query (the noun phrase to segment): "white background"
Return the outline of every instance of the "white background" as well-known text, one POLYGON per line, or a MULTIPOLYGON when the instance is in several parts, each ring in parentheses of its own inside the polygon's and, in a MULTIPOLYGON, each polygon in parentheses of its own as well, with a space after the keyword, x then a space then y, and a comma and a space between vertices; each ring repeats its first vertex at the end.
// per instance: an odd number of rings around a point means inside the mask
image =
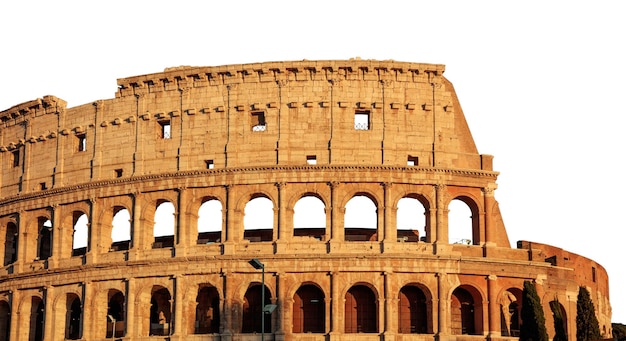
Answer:
POLYGON ((624 97, 626 93, 625 12, 620 1, 317 1, 20 1, 0 2, 0 110, 50 94, 66 100, 70 107, 115 96, 117 78, 160 72, 166 67, 183 65, 206 66, 269 61, 331 59, 380 59, 447 64, 445 75, 454 85, 480 153, 495 155, 494 168, 500 172, 496 194, 512 244, 522 239, 555 245, 598 261, 609 271, 614 322, 626 323, 626 277, 623 266, 625 193, 624 168, 624 97))

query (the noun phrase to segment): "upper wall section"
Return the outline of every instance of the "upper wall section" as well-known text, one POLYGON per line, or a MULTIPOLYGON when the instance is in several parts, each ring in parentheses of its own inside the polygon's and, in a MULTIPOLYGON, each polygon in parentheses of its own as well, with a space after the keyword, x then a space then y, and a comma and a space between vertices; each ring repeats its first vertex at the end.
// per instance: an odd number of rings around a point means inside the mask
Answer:
POLYGON ((478 171, 495 181, 490 155, 479 155, 451 83, 442 77, 444 65, 368 60, 278 62, 212 67, 181 67, 167 69, 161 73, 119 79, 117 97, 67 109, 65 102, 52 96, 18 105, 0 113, 0 144, 2 197, 66 185, 109 179, 162 173, 257 166, 327 165, 394 166, 478 171))

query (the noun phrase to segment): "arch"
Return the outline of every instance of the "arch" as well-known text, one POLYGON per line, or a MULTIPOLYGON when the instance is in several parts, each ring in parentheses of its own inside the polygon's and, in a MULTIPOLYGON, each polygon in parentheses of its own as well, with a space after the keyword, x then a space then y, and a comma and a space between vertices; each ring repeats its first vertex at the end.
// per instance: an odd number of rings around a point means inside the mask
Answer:
POLYGON ((293 296, 293 313, 292 317, 293 333, 325 333, 325 296, 322 290, 317 285, 311 284, 302 284, 293 296))
POLYGON ((47 260, 52 254, 52 246, 53 230, 52 223, 50 219, 46 217, 39 217, 37 221, 38 221, 38 237, 37 260, 47 260))
POLYGON ((378 332, 378 306, 375 294, 370 287, 362 284, 352 286, 346 293, 345 298, 344 314, 345 328, 345 333, 374 333, 378 332))
POLYGON ((321 198, 316 195, 311 193, 304 194, 295 204, 294 209, 293 224, 294 228, 293 232, 295 236, 306 236, 321 240, 325 239, 326 229, 326 223, 327 219, 326 214, 326 207, 321 198))
POLYGON ((197 226, 198 232, 197 243, 200 244, 216 243, 221 241, 221 234, 223 226, 223 207, 221 202, 215 198, 206 198, 198 210, 198 219, 197 226))
MULTIPOLYGON (((242 310, 242 316, 241 333, 261 333, 261 320, 260 315, 263 307, 271 303, 271 293, 267 286, 263 287, 264 293, 264 301, 262 304, 261 295, 261 283, 254 283, 249 286, 244 296, 244 300, 242 310)), ((266 332, 271 332, 271 315, 267 315, 264 319, 264 326, 263 330, 266 332)))
POLYGON ((130 248, 131 238, 131 217, 130 213, 128 209, 122 206, 115 206, 113 209, 114 214, 112 219, 111 240, 112 241, 110 251, 114 251, 127 250, 130 248))
POLYGON ((162 248, 173 247, 176 222, 175 216, 176 214, 175 206, 172 202, 164 200, 158 200, 154 216, 154 228, 153 232, 154 238, 153 248, 162 248))
POLYGON ((11 319, 11 307, 8 302, 4 300, 0 300, 0 336, 1 340, 9 340, 10 333, 11 319))
POLYGON ((157 285, 158 286, 153 286, 150 303, 150 330, 149 335, 170 335, 171 309, 171 295, 168 289, 157 285))
POLYGON ((509 336, 518 337, 520 329, 521 321, 522 289, 516 288, 509 288, 502 293, 500 297, 501 321, 501 332, 502 336, 509 336))
POLYGON ((428 323, 429 317, 428 300, 426 295, 419 286, 411 285, 407 285, 402 287, 399 293, 398 308, 398 333, 411 334, 424 334, 429 332, 428 323))
POLYGON ((397 204, 396 221, 397 239, 407 242, 416 242, 421 240, 425 241, 429 239, 426 236, 430 218, 427 207, 427 203, 424 199, 414 195, 402 197, 397 204))
POLYGON ((70 293, 68 295, 67 293, 66 310, 65 335, 65 339, 74 340, 80 339, 82 334, 82 306, 80 298, 76 294, 70 293))
POLYGON ((73 219, 72 252, 72 256, 76 256, 85 255, 87 251, 88 245, 88 241, 89 233, 88 229, 89 221, 87 214, 80 211, 73 211, 73 219))
POLYGON ((9 221, 6 227, 5 240, 4 266, 6 266, 15 263, 17 260, 19 240, 19 232, 18 227, 16 223, 12 221, 9 221))
POLYGON ((44 325, 45 305, 43 299, 37 296, 32 296, 31 301, 31 306, 29 328, 29 341, 43 341, 44 337, 44 325))
POLYGON ((114 289, 110 289, 108 292, 107 316, 106 317, 106 338, 115 337, 123 337, 125 334, 125 296, 121 291, 114 289))
POLYGON ((455 335, 461 335, 465 334, 470 335, 480 335, 482 332, 482 298, 479 292, 471 286, 467 285, 461 285, 453 291, 450 303, 451 309, 451 332, 455 335))
POLYGON ((215 287, 208 285, 203 285, 199 287, 196 299, 196 305, 194 334, 200 334, 219 333, 220 325, 220 299, 218 291, 215 287))
POLYGON ((274 213, 274 204, 268 197, 262 194, 254 194, 245 206, 244 213, 244 239, 254 242, 265 241, 271 241, 273 237, 274 213))
POLYGON ((345 241, 378 241, 378 236, 377 230, 378 224, 378 209, 375 201, 371 196, 366 193, 357 193, 345 204, 344 227, 345 241))
POLYGON ((451 200, 448 206, 448 228, 449 244, 456 244, 479 245, 480 241, 479 220, 478 208, 472 198, 461 196, 451 200))
MULTIPOLYGON (((561 328, 563 334, 567 335, 568 331, 568 323, 567 312, 564 306, 559 302, 558 298, 555 299, 549 303, 552 313, 555 331, 555 333, 558 333, 557 328, 561 328)), ((521 303, 520 306, 521 308, 521 303)))

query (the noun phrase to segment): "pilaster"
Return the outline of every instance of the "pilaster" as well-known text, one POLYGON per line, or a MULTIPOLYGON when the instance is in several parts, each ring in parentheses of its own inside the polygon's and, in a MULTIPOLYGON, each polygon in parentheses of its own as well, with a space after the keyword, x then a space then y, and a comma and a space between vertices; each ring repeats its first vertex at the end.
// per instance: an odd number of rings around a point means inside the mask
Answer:
POLYGON ((488 298, 488 338, 492 339, 497 338, 501 336, 500 315, 500 311, 498 302, 497 297, 498 288, 497 287, 497 275, 490 275, 486 277, 487 282, 488 298))

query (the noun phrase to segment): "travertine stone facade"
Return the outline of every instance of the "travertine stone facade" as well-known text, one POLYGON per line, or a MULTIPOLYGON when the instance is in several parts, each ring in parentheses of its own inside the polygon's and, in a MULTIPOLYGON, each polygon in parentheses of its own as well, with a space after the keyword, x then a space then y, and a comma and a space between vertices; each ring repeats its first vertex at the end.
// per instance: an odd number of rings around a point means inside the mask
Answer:
POLYGON ((518 329, 523 280, 535 281, 542 298, 549 332, 553 337, 552 307, 562 308, 571 340, 575 339, 576 296, 580 285, 590 289, 604 336, 611 336, 608 275, 599 263, 551 246, 521 241, 512 249, 494 196, 497 174, 492 168, 492 156, 479 154, 451 83, 442 76, 445 66, 391 61, 347 60, 280 62, 212 67, 178 67, 155 74, 119 79, 116 97, 67 109, 65 101, 50 95, 0 112, 0 227, 0 245, 4 245, 4 266, 0 271, 0 339, 21 340, 105 339, 113 337, 125 340, 258 340, 262 329, 267 340, 466 340, 514 338, 518 329), (467 242, 452 243, 448 234, 448 207, 454 199, 464 202, 471 212, 467 242), (399 202, 405 198, 422 208, 423 231, 398 227, 399 202), (375 227, 346 226, 354 197, 371 203, 375 227), (302 199, 311 199, 321 205, 322 226, 295 226, 302 199), (250 229, 248 205, 259 198, 270 203, 270 224, 250 229), (216 205, 211 215, 219 227, 206 229, 204 204, 216 205), (268 311, 261 326, 262 295, 268 311), (165 233, 154 227, 171 218, 165 233), (168 207, 172 210, 165 218, 157 212, 168 207), (264 266, 261 271, 249 263, 254 259, 264 266))

